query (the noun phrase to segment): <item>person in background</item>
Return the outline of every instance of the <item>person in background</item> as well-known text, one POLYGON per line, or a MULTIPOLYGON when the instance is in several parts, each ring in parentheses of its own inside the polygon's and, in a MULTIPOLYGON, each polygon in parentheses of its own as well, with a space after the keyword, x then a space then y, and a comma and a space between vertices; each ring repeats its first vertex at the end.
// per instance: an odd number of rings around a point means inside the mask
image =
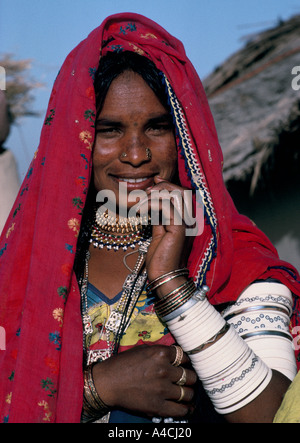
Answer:
POLYGON ((4 144, 10 132, 10 122, 6 97, 4 91, 0 90, 0 191, 1 189, 0 198, 0 233, 1 233, 16 197, 20 185, 16 162, 12 152, 4 147, 4 144))
POLYGON ((0 147, 1 151, 3 149, 2 147, 9 134, 9 122, 7 108, 7 104, 5 94, 0 88, 0 147))

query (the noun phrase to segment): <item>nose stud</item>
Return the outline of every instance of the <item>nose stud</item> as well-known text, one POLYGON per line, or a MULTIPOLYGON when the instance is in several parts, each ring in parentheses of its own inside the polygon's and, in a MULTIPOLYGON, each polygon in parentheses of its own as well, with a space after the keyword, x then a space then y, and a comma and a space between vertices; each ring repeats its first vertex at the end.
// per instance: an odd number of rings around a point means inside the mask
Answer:
MULTIPOLYGON (((145 148, 146 154, 147 159, 150 160, 152 159, 152 154, 150 148, 146 147, 148 148, 145 148)), ((120 157, 122 159, 129 157, 127 156, 129 155, 125 152, 123 152, 120 157)))
POLYGON ((147 159, 151 160, 152 156, 151 150, 148 148, 146 148, 146 153, 147 159))

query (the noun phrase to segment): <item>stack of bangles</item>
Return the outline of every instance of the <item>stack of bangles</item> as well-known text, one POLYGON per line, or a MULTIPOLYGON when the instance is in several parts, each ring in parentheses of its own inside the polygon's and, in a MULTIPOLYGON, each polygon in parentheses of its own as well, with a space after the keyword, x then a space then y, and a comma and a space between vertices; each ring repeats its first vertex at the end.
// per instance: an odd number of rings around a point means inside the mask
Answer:
POLYGON ((84 386, 83 405, 83 409, 82 420, 86 422, 87 421, 95 420, 99 419, 108 413, 109 409, 107 405, 102 401, 97 392, 94 383, 92 372, 92 364, 84 370, 84 386))
MULTIPOLYGON (((176 341, 189 356, 194 369, 202 383, 206 392, 218 413, 225 414, 231 413, 243 407, 252 401, 266 388, 272 377, 272 371, 251 349, 234 329, 208 301, 206 295, 209 289, 206 285, 198 290, 191 278, 155 303, 156 313, 167 326, 176 341)), ((159 287, 176 277, 189 274, 186 269, 179 269, 162 276, 149 283, 147 289, 152 292, 159 287)))

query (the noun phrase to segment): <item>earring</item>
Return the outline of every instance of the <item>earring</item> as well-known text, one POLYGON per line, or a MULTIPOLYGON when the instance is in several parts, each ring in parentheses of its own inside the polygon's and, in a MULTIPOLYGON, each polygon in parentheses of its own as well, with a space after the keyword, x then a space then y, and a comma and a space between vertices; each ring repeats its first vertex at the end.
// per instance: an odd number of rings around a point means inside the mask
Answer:
POLYGON ((152 154, 150 149, 148 148, 146 148, 146 153, 147 159, 151 160, 152 158, 152 154))

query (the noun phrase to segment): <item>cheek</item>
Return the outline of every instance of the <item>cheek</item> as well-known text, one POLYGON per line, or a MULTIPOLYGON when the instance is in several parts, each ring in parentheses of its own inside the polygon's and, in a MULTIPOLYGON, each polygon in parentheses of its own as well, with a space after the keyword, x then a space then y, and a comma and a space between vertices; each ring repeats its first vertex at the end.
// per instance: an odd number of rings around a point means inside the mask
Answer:
POLYGON ((100 145, 100 143, 96 141, 93 151, 92 158, 94 170, 96 170, 100 172, 102 170, 107 166, 111 164, 115 159, 117 155, 115 151, 112 146, 109 146, 102 143, 100 145))
POLYGON ((177 147, 174 141, 168 145, 167 149, 164 150, 160 159, 161 168, 168 173, 169 177, 170 178, 171 178, 176 174, 178 167, 178 160, 177 147))
POLYGON ((104 171, 105 167, 107 164, 107 158, 100 150, 95 147, 94 148, 92 158, 94 182, 95 187, 97 191, 101 190, 104 184, 102 183, 104 178, 104 171))
POLYGON ((93 151, 93 164, 97 164, 99 165, 107 162, 108 159, 111 154, 111 149, 110 149, 102 144, 100 145, 96 140, 93 151))

